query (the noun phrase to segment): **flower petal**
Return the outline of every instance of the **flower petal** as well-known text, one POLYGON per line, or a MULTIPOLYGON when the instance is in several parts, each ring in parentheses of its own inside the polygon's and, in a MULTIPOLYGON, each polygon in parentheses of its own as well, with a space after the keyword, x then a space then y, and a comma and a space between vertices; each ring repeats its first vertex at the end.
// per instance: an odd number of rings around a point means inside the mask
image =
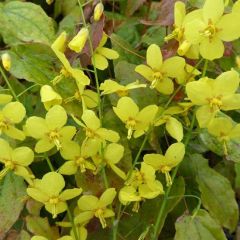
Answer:
POLYGON ((111 164, 115 164, 119 162, 123 156, 124 152, 124 147, 122 145, 114 143, 110 143, 112 144, 109 144, 106 148, 104 152, 104 158, 107 162, 107 163, 111 164))
POLYGON ((0 162, 3 162, 3 160, 10 160, 11 158, 12 149, 9 144, 8 142, 3 139, 0 139, 0 162))
POLYGON ((203 81, 199 80, 201 81, 196 81, 188 83, 187 83, 186 87, 186 91, 188 98, 192 101, 194 105, 203 105, 208 104, 208 99, 212 97, 213 95, 211 87, 207 82, 203 81))
POLYGON ((223 16, 218 23, 216 27, 221 30, 218 32, 218 36, 221 40, 229 42, 237 39, 240 37, 240 18, 239 13, 231 13, 223 16), (233 23, 235 24, 232 24, 233 23))
POLYGON ((24 105, 19 102, 10 102, 4 107, 2 111, 3 115, 13 123, 18 123, 22 121, 26 114, 26 111, 24 105))
POLYGON ((81 197, 78 201, 78 206, 81 211, 91 211, 96 209, 97 208, 98 200, 99 202, 98 198, 92 195, 85 195, 81 197))
POLYGON ((172 80, 170 78, 166 77, 160 81, 159 80, 156 86, 156 89, 161 93, 168 95, 172 93, 173 93, 174 89, 174 85, 172 80))
POLYGON ((108 48, 102 47, 100 48, 98 48, 97 51, 100 55, 102 55, 108 59, 114 60, 112 59, 117 59, 119 56, 118 52, 117 52, 114 50, 108 48))
POLYGON ((105 70, 108 66, 108 62, 106 58, 106 57, 103 56, 99 54, 95 53, 92 57, 92 64, 95 65, 96 68, 100 70, 105 70))
POLYGON ((64 163, 59 169, 59 173, 65 175, 72 175, 76 173, 78 169, 78 167, 75 162, 76 161, 68 161, 64 163))
POLYGON ((84 123, 85 123, 88 128, 95 130, 99 129, 101 125, 100 122, 99 118, 96 115, 94 111, 90 110, 85 110, 82 115, 82 119, 84 123))
POLYGON ((33 162, 34 158, 34 154, 32 150, 28 147, 21 147, 14 149, 12 153, 12 158, 13 162, 18 164, 19 165, 24 166, 28 166, 33 162))
POLYGON ((67 115, 65 110, 62 106, 58 105, 55 105, 50 109, 46 115, 46 123, 49 129, 53 130, 54 129, 59 128, 59 129, 63 127, 66 124, 67 120, 67 115))
POLYGON ((226 111, 231 110, 240 109, 240 94, 230 94, 232 95, 224 96, 222 99, 222 104, 221 109, 226 111))
POLYGON ((82 189, 80 188, 72 188, 74 189, 69 189, 65 190, 60 194, 59 198, 64 201, 66 201, 74 198, 78 196, 82 193, 82 189))
POLYGON ((41 118, 42 117, 37 117, 33 116, 33 117, 28 118, 26 122, 26 127, 28 134, 29 135, 34 138, 38 139, 43 138, 46 133, 48 132, 48 128, 46 124, 45 119, 41 118))
POLYGON ((155 44, 152 44, 148 47, 146 55, 147 63, 154 71, 160 71, 162 64, 163 60, 162 59, 162 55, 161 50, 159 46, 155 44))
POLYGON ((108 188, 108 189, 104 191, 99 200, 99 204, 101 207, 105 207, 111 204, 116 196, 117 192, 116 192, 115 188, 108 188))
POLYGON ((49 197, 57 197, 64 187, 65 186, 65 182, 63 177, 60 173, 54 172, 50 172, 46 174, 45 174, 41 180, 40 181, 39 187, 41 191, 46 193, 49 197))
POLYGON ((37 153, 41 153, 46 152, 50 150, 55 147, 55 144, 49 141, 48 138, 44 138, 42 139, 41 139, 37 142, 35 146, 35 150, 37 153))
POLYGON ((206 23, 208 23, 210 19, 213 23, 216 23, 221 16, 223 15, 224 11, 224 1, 222 0, 206 0, 203 7, 203 17, 206 23))
POLYGON ((145 65, 141 64, 141 65, 136 66, 135 71, 141 75, 146 79, 151 82, 151 81, 155 80, 153 78, 154 71, 149 67, 145 65))
POLYGON ((203 39, 200 44, 200 53, 204 59, 212 60, 217 59, 222 57, 224 52, 224 45, 221 39, 217 37, 214 37, 214 38, 210 40, 211 39, 205 38, 203 39))
POLYGON ((185 146, 184 144, 179 142, 180 143, 175 143, 171 145, 170 146, 167 150, 165 156, 168 161, 168 166, 171 166, 171 168, 176 166, 182 161, 185 154, 185 146))
POLYGON ((204 105, 199 108, 198 109, 196 112, 196 117, 198 121, 200 128, 205 128, 214 117, 216 114, 216 112, 211 111, 210 107, 208 105, 204 105))
POLYGON ((213 84, 214 84, 213 87, 214 95, 219 95, 232 94, 236 92, 239 86, 240 79, 239 78, 239 74, 235 70, 231 70, 223 73, 217 77, 213 84))
POLYGON ((124 122, 130 118, 135 119, 135 118, 139 111, 139 109, 137 105, 131 98, 127 97, 121 97, 118 102, 116 107, 113 107, 113 109, 116 115, 124 122))

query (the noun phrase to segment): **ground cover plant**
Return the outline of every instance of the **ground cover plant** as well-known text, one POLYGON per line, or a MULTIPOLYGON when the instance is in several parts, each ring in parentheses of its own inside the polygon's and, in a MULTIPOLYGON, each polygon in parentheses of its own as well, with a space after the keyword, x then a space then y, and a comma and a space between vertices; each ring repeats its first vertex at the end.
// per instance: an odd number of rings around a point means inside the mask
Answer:
POLYGON ((214 0, 191 0, 185 1, 163 0, 159 1, 135 0, 113 0, 107 1, 79 0, 15 1, 0 1, 0 39, 1 43, 0 88, 0 239, 13 240, 148 240, 167 239, 184 240, 209 240, 240 239, 239 218, 240 170, 240 95, 239 90, 240 56, 240 1, 214 0))

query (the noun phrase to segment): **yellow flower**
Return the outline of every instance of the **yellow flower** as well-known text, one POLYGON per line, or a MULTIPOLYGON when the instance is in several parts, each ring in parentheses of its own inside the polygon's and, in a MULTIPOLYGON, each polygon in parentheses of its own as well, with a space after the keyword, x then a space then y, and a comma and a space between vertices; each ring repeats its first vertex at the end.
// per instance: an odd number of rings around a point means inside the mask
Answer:
POLYGON ((218 111, 222 110, 226 111, 230 110, 239 109, 240 107, 240 94, 235 93, 239 86, 239 76, 237 72, 233 70, 222 73, 220 76, 218 76, 215 80, 207 78, 201 78, 200 80, 188 83, 186 86, 187 97, 191 100, 194 105, 200 106, 196 112, 196 116, 200 127, 202 128, 207 126, 211 119, 215 116, 218 111))
POLYGON ((97 153, 95 152, 99 149, 94 149, 87 147, 87 145, 86 144, 82 144, 81 149, 80 146, 75 142, 72 141, 67 143, 66 142, 65 146, 61 152, 62 157, 68 161, 61 166, 59 170, 59 173, 66 175, 70 175, 75 174, 79 169, 81 173, 83 173, 88 169, 93 171, 97 170, 94 164, 89 160, 89 156, 90 157, 97 153))
POLYGON ((34 159, 34 154, 32 150, 30 148, 26 147, 20 147, 13 149, 10 147, 9 143, 2 139, 0 139, 0 162, 4 164, 4 168, 0 172, 0 179, 1 179, 8 173, 6 172, 12 171, 17 175, 21 176, 22 177, 30 184, 31 184, 34 177, 28 167, 33 161, 34 159))
MULTIPOLYGON (((15 124, 17 124, 21 122, 24 118, 26 113, 26 111, 23 105, 19 102, 9 102, 11 103, 7 103, 0 111, 0 135, 4 133, 5 134, 10 137, 14 139, 21 140, 21 141, 25 139, 25 135, 24 135, 23 131, 19 130, 20 129, 15 128, 15 124)), ((4 99, 6 100, 5 96, 4 99)))
POLYGON ((90 79, 86 76, 82 70, 74 68, 72 68, 69 62, 64 53, 66 47, 66 43, 67 37, 66 32, 62 32, 59 36, 51 46, 52 49, 58 58, 61 62, 63 66, 63 70, 61 72, 60 76, 58 76, 52 81, 56 83, 57 82, 65 75, 69 75, 75 79, 77 84, 77 85, 82 86, 88 85, 90 83, 90 79))
POLYGON ((151 88, 155 88, 161 93, 169 95, 173 92, 174 88, 174 84, 172 78, 176 78, 180 82, 184 81, 185 73, 184 69, 185 65, 185 60, 180 57, 173 57, 166 59, 168 60, 163 61, 161 51, 159 47, 155 44, 151 44, 148 48, 146 57, 147 61, 147 65, 138 65, 135 69, 135 71, 143 76, 149 81, 151 82, 151 88))
POLYGON ((8 71, 10 70, 11 66, 11 58, 9 54, 7 53, 3 53, 1 57, 2 61, 2 64, 5 70, 8 71))
POLYGON ((200 52, 203 58, 211 60, 219 58, 223 56, 224 50, 224 46, 223 41, 228 42, 235 40, 240 37, 240 15, 234 11, 228 14, 223 15, 224 13, 224 0, 206 0, 204 5, 201 11, 201 15, 190 21, 185 25, 185 38, 192 44, 199 44, 200 52))
POLYGON ((65 103, 76 100, 77 101, 82 103, 83 111, 84 111, 88 108, 94 108, 98 106, 98 94, 95 92, 89 89, 85 89, 84 86, 80 88, 78 86, 78 90, 75 92, 74 96, 69 97, 64 100, 65 103))
POLYGON ((83 27, 73 39, 68 43, 68 47, 72 50, 78 53, 80 53, 84 47, 89 35, 89 32, 87 28, 83 27))
POLYGON ((152 199, 158 196, 159 195, 164 193, 163 187, 160 181, 156 180, 155 171, 153 167, 143 162, 141 164, 141 168, 139 171, 138 169, 134 170, 128 178, 126 183, 124 184, 128 185, 124 187, 120 190, 119 194, 119 198, 120 202, 124 205, 128 204, 130 202, 135 202, 134 206, 133 207, 133 211, 137 212, 139 208, 139 202, 145 199, 152 199))
POLYGON ((185 145, 182 143, 175 143, 170 146, 167 150, 165 154, 166 155, 156 154, 148 154, 144 155, 144 162, 149 165, 153 167, 154 169, 159 171, 165 174, 167 186, 170 186, 172 183, 171 177, 169 173, 172 169, 173 168, 175 167, 182 161, 185 154, 185 145))
POLYGON ((105 95, 109 94, 116 93, 121 97, 129 95, 128 94, 129 90, 140 88, 142 88, 146 87, 146 84, 140 84, 139 81, 136 81, 132 83, 128 84, 125 86, 121 85, 115 81, 108 79, 109 80, 105 80, 104 83, 101 83, 100 88, 102 91, 101 95, 105 95))
POLYGON ((34 199, 44 204, 47 211, 51 213, 53 216, 53 218, 56 218, 58 214, 63 212, 67 210, 67 206, 66 201, 76 197, 80 195, 82 191, 82 189, 78 188, 68 189, 63 191, 64 186, 65 188, 65 183, 64 179, 61 174, 60 174, 56 172, 50 172, 46 174, 45 174, 42 179, 35 180, 34 186, 32 187, 28 187, 27 190, 28 195, 34 199))
POLYGON ((160 107, 159 109, 160 117, 156 120, 154 125, 157 126, 159 126, 163 124, 166 124, 166 129, 170 136, 177 140, 178 142, 182 141, 183 137, 183 128, 181 122, 180 122, 175 118, 171 116, 171 115, 179 113, 180 109, 177 107, 171 107, 165 110, 163 109, 165 108, 160 107))
POLYGON ((144 108, 140 111, 139 112, 139 108, 136 104, 131 98, 127 97, 122 97, 118 102, 116 107, 112 107, 115 113, 125 125, 125 126, 128 130, 128 134, 126 138, 131 139, 133 132, 135 138, 139 137, 145 133, 153 122, 153 121, 158 110, 158 107, 155 105, 150 105, 144 108))
POLYGON ((104 9, 104 7, 102 3, 100 2, 95 6, 94 11, 94 21, 99 21, 103 13, 104 9))
POLYGON ((75 121, 79 125, 84 129, 86 136, 85 140, 83 144, 87 144, 89 148, 96 148, 98 151, 102 143, 105 143, 106 141, 113 142, 118 142, 120 138, 118 133, 114 131, 106 129, 101 127, 101 123, 99 119, 96 115, 94 111, 90 110, 85 110, 83 113, 82 118, 82 122, 74 117, 75 116, 72 116, 75 121))
POLYGON ((117 175, 123 179, 126 179, 126 174, 118 167, 115 165, 120 161, 123 156, 124 152, 124 148, 122 145, 114 143, 111 143, 104 148, 103 153, 92 157, 93 160, 96 165, 100 167, 100 166, 102 167, 105 165, 109 166, 117 175))
POLYGON ((98 218, 103 228, 107 228, 107 224, 105 219, 108 218, 112 217, 116 214, 109 208, 106 207, 110 205, 111 205, 116 195, 116 191, 115 188, 108 188, 98 199, 96 196, 90 195, 85 195, 81 197, 78 201, 78 207, 80 211, 80 213, 75 219, 75 223, 83 222, 87 222, 91 220, 94 217, 98 218))
POLYGON ((102 70, 106 69, 108 67, 108 63, 107 59, 113 60, 118 58, 119 56, 119 54, 114 50, 104 47, 103 47, 107 41, 107 36, 104 32, 101 40, 97 48, 96 48, 92 57, 92 64, 94 64, 97 69, 102 70))
POLYGON ((199 10, 197 10, 193 11, 188 14, 186 14, 186 10, 185 3, 181 2, 182 1, 178 1, 175 3, 174 10, 174 28, 173 32, 165 37, 165 41, 168 41, 172 39, 176 39, 179 43, 178 51, 177 51, 180 56, 186 55, 189 58, 195 59, 198 58, 199 54, 199 49, 198 45, 194 45, 192 44, 187 40, 186 40, 184 35, 185 27, 186 23, 199 16, 199 10))
POLYGON ((48 110, 53 106, 56 105, 60 105, 62 102, 62 97, 56 92, 54 90, 51 86, 47 85, 43 85, 41 88, 40 93, 41 98, 41 102, 43 102, 45 109, 48 110))
POLYGON ((228 154, 227 147, 227 142, 231 141, 229 140, 240 139, 240 124, 233 125, 233 121, 229 118, 219 117, 220 118, 216 118, 211 121, 208 126, 208 132, 212 135, 216 137, 219 141, 223 143, 224 154, 226 155, 228 154))
POLYGON ((45 119, 43 118, 34 116, 27 119, 26 124, 26 128, 28 135, 38 140, 35 146, 35 150, 37 153, 46 152, 50 150, 56 146, 58 150, 61 150, 64 146, 66 144, 72 139, 76 132, 76 128, 73 126, 64 126, 67 121, 67 115, 65 109, 59 105, 55 105, 50 109, 46 115, 45 119))

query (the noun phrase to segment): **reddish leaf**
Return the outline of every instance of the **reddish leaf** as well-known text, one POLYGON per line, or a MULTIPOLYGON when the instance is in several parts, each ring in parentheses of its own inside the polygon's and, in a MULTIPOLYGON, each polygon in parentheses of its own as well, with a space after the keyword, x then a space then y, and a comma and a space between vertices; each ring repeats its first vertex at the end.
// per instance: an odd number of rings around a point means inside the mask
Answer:
MULTIPOLYGON (((161 25, 164 26, 172 26, 174 22, 174 6, 176 1, 177 3, 177 0, 162 0, 161 3, 159 10, 159 15, 158 19, 161 25)), ((182 2, 186 2, 186 0, 181 0, 182 2)))

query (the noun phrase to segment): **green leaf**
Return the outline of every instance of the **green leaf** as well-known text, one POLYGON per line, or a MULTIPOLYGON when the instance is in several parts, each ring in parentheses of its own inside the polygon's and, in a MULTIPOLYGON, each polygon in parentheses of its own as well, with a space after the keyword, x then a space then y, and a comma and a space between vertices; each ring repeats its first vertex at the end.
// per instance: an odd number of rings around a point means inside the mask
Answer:
POLYGON ((161 46, 164 44, 164 38, 166 33, 166 29, 164 27, 156 26, 152 26, 154 27, 149 27, 146 32, 142 37, 141 42, 143 43, 147 43, 145 44, 149 45, 157 43, 160 47, 161 46))
POLYGON ((23 42, 35 42, 42 43, 50 45, 53 40, 55 35, 54 28, 54 24, 52 18, 48 17, 41 7, 35 4, 25 2, 13 1, 6 4, 0 4, 0 33, 3 37, 5 43, 11 45, 23 42))
POLYGON ((208 161, 199 154, 192 154, 190 158, 194 166, 196 178, 201 194, 202 203, 204 207, 208 210, 212 217, 216 219, 221 225, 227 228, 232 231, 234 230, 238 222, 238 207, 237 203, 235 199, 235 194, 228 179, 218 173, 213 169, 208 166, 208 161))
POLYGON ((41 85, 49 83, 57 74, 54 70, 54 62, 56 59, 52 51, 48 46, 42 44, 38 44, 34 43, 36 44, 19 45, 12 47, 10 51, 8 51, 11 57, 12 62, 12 66, 10 70, 11 74, 15 76, 16 78, 20 79, 24 79, 28 81, 37 83, 41 85))
POLYGON ((226 238, 223 231, 219 225, 211 218, 207 211, 200 209, 197 214, 196 216, 183 216, 179 218, 175 225, 176 230, 176 234, 174 240, 225 240, 226 238))
POLYGON ((15 175, 11 172, 9 172, 5 177, 5 178, 1 180, 0 185, 0 239, 4 239, 4 237, 6 233, 12 226, 15 223, 19 216, 24 206, 24 204, 23 199, 26 194, 25 190, 26 188, 23 178, 20 177, 15 175))
POLYGON ((19 235, 17 239, 15 240, 30 240, 31 238, 28 232, 27 232, 23 230, 22 230, 19 235))
MULTIPOLYGON (((114 63, 117 63, 121 61, 126 61, 130 63, 140 64, 144 60, 145 56, 139 55, 129 43, 121 36, 116 34, 112 34, 111 36, 112 48, 118 52, 120 56, 118 59, 114 60, 114 63)), ((123 31, 126 30, 124 27, 123 31)))
POLYGON ((58 239, 59 235, 56 227, 52 227, 50 226, 47 218, 43 218, 36 216, 32 216, 28 215, 26 218, 27 229, 32 233, 35 235, 46 237, 47 239, 56 240, 58 239))

